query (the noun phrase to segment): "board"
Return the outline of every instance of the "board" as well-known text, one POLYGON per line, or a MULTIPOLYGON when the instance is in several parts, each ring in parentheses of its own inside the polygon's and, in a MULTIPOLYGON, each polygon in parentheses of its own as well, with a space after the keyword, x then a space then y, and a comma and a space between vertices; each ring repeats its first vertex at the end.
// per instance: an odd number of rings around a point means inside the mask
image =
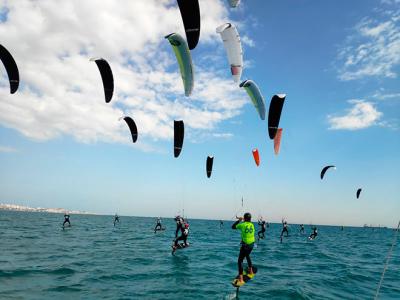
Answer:
POLYGON ((178 243, 178 245, 179 246, 175 247, 174 242, 171 247, 172 247, 172 253, 173 255, 176 251, 176 250, 180 249, 184 249, 189 247, 189 243, 187 243, 186 247, 184 243, 178 243))
POLYGON ((256 274, 258 270, 256 266, 253 266, 253 276, 251 277, 249 277, 246 270, 243 271, 243 277, 244 283, 240 285, 237 285, 236 282, 238 278, 239 280, 239 275, 235 277, 235 278, 231 283, 234 287, 238 288, 242 286, 253 278, 256 274))
POLYGON ((154 232, 161 231, 167 230, 165 229, 167 228, 163 227, 160 229, 155 229, 154 232))

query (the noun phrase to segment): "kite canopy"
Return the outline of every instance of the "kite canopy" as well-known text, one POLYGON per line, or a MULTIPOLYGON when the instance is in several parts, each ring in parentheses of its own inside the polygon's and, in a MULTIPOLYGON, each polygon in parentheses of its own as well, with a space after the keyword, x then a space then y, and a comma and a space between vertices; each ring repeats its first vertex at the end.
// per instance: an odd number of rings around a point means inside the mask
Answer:
POLYGON ((358 199, 362 190, 363 189, 359 188, 356 193, 356 195, 357 199, 358 199))
POLYGON ((179 65, 180 71, 184 86, 185 96, 189 96, 192 92, 194 83, 193 66, 191 57, 189 49, 187 44, 185 40, 180 35, 176 33, 172 33, 165 37, 170 43, 172 47, 176 57, 179 65))
POLYGON ((19 73, 18 68, 14 59, 10 53, 5 47, 0 44, 0 60, 2 61, 8 75, 9 82, 10 86, 10 93, 13 94, 16 92, 19 86, 19 73))
POLYGON ((200 34, 200 12, 198 0, 177 0, 178 4, 181 14, 184 25, 187 40, 189 49, 192 50, 195 48, 198 43, 200 34))
POLYGON ((229 3, 231 7, 237 7, 239 5, 240 1, 241 0, 228 0, 228 4, 229 3))
POLYGON ((322 170, 320 174, 321 181, 323 179, 325 174, 328 169, 332 168, 336 169, 337 168, 333 165, 328 165, 330 166, 325 166, 322 170))
POLYGON ((213 161, 214 157, 212 156, 208 156, 206 162, 206 169, 207 177, 210 178, 212 173, 213 163, 213 161))
POLYGON ((138 135, 137 127, 133 119, 127 116, 120 118, 124 120, 125 120, 130 130, 132 138, 132 142, 135 143, 137 141, 138 135))
POLYGON ((274 139, 274 149, 275 155, 278 155, 279 153, 281 140, 282 132, 283 129, 281 128, 280 127, 277 131, 277 132, 274 139))
POLYGON ((231 23, 227 23, 217 27, 216 32, 220 34, 224 44, 227 53, 228 59, 230 65, 233 78, 235 82, 239 82, 241 77, 243 66, 243 53, 239 34, 235 26, 231 23))
POLYGON ((286 95, 284 94, 279 94, 273 96, 270 103, 268 118, 268 131, 270 139, 274 139, 278 129, 282 110, 286 95))
POLYGON ((91 59, 91 61, 95 61, 99 69, 102 78, 105 96, 105 100, 107 104, 108 103, 110 102, 112 98, 114 89, 114 83, 113 74, 109 64, 108 63, 105 59, 101 58, 95 58, 91 59))
POLYGON ((252 152, 254 159, 255 162, 258 167, 260 164, 260 159, 258 149, 253 149, 252 152))
POLYGON ((257 111, 261 119, 261 120, 265 120, 265 116, 266 112, 265 103, 264 99, 257 85, 251 80, 244 80, 239 86, 244 88, 251 99, 251 100, 257 111))
POLYGON ((175 121, 174 119, 174 157, 177 158, 180 154, 182 149, 184 138, 184 122, 181 120, 175 121))

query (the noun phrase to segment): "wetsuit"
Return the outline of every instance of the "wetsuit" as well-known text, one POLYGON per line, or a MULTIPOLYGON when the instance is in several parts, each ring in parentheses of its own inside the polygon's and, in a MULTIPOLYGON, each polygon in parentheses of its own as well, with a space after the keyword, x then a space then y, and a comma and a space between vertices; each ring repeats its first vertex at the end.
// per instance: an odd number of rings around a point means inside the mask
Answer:
POLYGON ((300 226, 300 233, 304 233, 304 226, 302 223, 300 226))
POLYGON ((223 225, 223 221, 221 219, 220 224, 220 229, 223 225))
POLYGON ((266 222, 264 221, 259 220, 261 221, 257 222, 259 223, 257 224, 261 226, 261 230, 257 233, 258 235, 258 239, 264 239, 265 237, 266 226, 266 222), (261 234, 261 238, 260 236, 261 234))
POLYGON ((313 231, 309 237, 311 239, 315 239, 317 236, 317 228, 315 227, 314 226, 313 231))
POLYGON ((117 221, 119 224, 119 217, 120 216, 116 215, 114 217, 114 227, 117 221))
POLYGON ((69 225, 70 226, 71 226, 70 219, 69 221, 70 215, 66 214, 64 216, 63 228, 67 222, 69 225))
POLYGON ((162 230, 161 219, 159 218, 158 217, 156 225, 154 229, 154 233, 155 232, 158 230, 162 230))
POLYGON ((282 243, 282 238, 284 233, 286 232, 286 236, 287 238, 289 234, 288 232, 287 223, 286 221, 282 221, 283 228, 282 229, 280 237, 282 243))
POLYGON ((182 240, 184 244, 184 246, 187 246, 187 239, 189 231, 189 225, 186 223, 185 223, 183 219, 181 219, 177 221, 177 227, 175 235, 175 240, 174 245, 175 247, 179 247, 179 241, 182 240), (178 238, 178 232, 181 231, 181 234, 178 238))
POLYGON ((238 259, 238 265, 239 275, 243 275, 243 262, 244 258, 246 258, 248 266, 248 268, 252 268, 252 264, 251 260, 250 255, 253 249, 255 240, 255 231, 254 224, 250 222, 244 222, 240 223, 240 219, 232 225, 232 229, 239 229, 241 232, 241 246, 238 259))

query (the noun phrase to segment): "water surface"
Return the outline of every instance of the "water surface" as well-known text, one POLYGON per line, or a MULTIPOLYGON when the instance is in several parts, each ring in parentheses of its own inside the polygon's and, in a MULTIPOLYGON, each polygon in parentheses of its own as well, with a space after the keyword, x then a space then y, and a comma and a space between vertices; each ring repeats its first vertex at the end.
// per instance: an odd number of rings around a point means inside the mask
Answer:
MULTIPOLYGON (((0 299, 234 299, 235 291, 230 283, 237 271, 237 257, 239 249, 240 234, 230 228, 231 222, 226 222, 221 229, 218 221, 190 220, 189 248, 178 251, 175 256, 171 255, 171 242, 174 236, 175 225, 172 219, 164 219, 165 231, 154 234, 155 218, 121 217, 121 223, 113 227, 112 216, 71 215, 72 227, 63 231, 61 227, 63 216, 58 214, 0 211, 0 299)), ((346 227, 342 232, 339 227, 327 226, 318 226, 318 238, 312 242, 306 238, 312 229, 306 225, 306 235, 300 235, 297 225, 290 225, 291 234, 281 245, 279 238, 281 224, 273 224, 266 232, 266 238, 259 243, 252 253, 253 262, 258 268, 258 274, 252 281, 240 289, 240 299, 373 299, 394 233, 391 229, 352 228, 346 227)), ((400 299, 400 253, 398 245, 394 249, 380 294, 380 299, 400 299)))

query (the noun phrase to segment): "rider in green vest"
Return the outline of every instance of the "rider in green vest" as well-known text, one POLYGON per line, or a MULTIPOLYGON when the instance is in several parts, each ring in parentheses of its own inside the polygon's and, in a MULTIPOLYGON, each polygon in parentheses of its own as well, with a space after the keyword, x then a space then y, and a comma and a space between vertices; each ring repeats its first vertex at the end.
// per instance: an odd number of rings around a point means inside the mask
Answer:
POLYGON ((232 225, 232 229, 237 229, 241 231, 241 246, 238 259, 238 263, 239 277, 236 281, 235 285, 240 286, 245 283, 243 279, 243 261, 245 257, 248 264, 248 269, 247 276, 251 278, 254 276, 251 259, 250 258, 250 254, 253 249, 255 240, 255 229, 254 225, 251 221, 251 213, 245 213, 243 217, 237 217, 238 220, 232 225))

